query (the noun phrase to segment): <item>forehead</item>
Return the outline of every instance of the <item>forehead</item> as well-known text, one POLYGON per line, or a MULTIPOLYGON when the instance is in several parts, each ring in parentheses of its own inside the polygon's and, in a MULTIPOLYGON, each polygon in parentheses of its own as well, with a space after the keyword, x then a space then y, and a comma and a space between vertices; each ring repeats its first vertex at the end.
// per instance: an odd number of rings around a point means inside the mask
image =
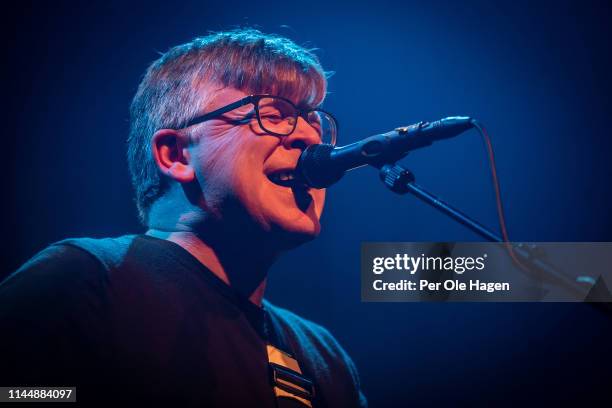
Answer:
POLYGON ((273 86, 266 90, 260 91, 241 90, 230 86, 226 86, 210 84, 203 84, 200 88, 200 112, 211 111, 237 101, 251 94, 269 94, 282 97, 292 101, 297 107, 317 107, 322 101, 318 100, 317 90, 312 88, 295 88, 291 89, 281 86, 273 86))
POLYGON ((217 109, 246 97, 248 94, 243 91, 229 87, 218 87, 211 89, 205 89, 201 94, 202 97, 200 106, 202 111, 211 111, 217 109))

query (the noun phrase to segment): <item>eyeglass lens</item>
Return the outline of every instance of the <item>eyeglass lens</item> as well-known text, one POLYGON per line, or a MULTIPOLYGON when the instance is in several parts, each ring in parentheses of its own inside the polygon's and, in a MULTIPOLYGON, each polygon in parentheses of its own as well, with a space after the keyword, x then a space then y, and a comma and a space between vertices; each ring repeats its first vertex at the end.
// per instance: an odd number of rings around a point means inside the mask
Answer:
MULTIPOLYGON (((298 113, 293 105, 282 99, 265 97, 259 100, 258 105, 259 116, 261 124, 265 131, 275 134, 284 135, 288 135, 292 133, 296 126, 298 113)), ((307 114, 307 121, 321 136, 321 143, 334 143, 336 130, 333 119, 323 112, 319 111, 312 111, 307 114)))

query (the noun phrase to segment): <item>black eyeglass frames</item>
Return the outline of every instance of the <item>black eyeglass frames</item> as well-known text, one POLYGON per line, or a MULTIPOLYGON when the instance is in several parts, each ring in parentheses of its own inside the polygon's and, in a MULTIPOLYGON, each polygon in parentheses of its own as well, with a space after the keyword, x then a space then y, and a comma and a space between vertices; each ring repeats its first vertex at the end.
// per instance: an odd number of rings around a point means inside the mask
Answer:
POLYGON ((186 128, 218 117, 226 113, 250 103, 254 104, 254 111, 258 124, 265 133, 280 137, 289 136, 295 131, 299 116, 318 132, 322 143, 335 145, 338 131, 338 124, 335 118, 330 113, 318 108, 308 109, 301 109, 288 99, 273 95, 263 94, 261 95, 250 95, 213 111, 199 116, 187 122, 182 128, 186 128))

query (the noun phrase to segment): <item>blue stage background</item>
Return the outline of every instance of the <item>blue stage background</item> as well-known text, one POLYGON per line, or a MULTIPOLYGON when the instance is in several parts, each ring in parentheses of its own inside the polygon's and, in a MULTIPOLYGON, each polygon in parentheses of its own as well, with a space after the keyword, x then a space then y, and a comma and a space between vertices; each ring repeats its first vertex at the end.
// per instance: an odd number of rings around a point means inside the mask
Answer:
MULTIPOLYGON (((493 137, 511 239, 518 241, 612 241, 610 137, 610 7, 607 2, 507 2, 469 1, 395 2, 382 0, 370 3, 248 1, 232 2, 124 2, 29 4, 6 16, 6 79, 4 141, 9 158, 8 207, 4 211, 7 253, 3 256, 3 276, 48 244, 66 237, 118 235, 144 231, 137 221, 125 159, 129 104, 146 66, 169 47, 210 31, 247 25, 286 36, 315 48, 325 68, 334 71, 325 105, 341 121, 340 145, 402 125, 454 115, 469 115, 481 119, 493 137)), ((329 190, 321 237, 282 258, 272 270, 267 298, 329 328, 356 362, 371 406, 449 404, 527 400, 539 393, 563 390, 578 393, 609 385, 610 373, 596 375, 610 356, 609 318, 585 304, 369 304, 360 302, 359 259, 361 241, 472 241, 480 238, 413 198, 396 196, 386 191, 373 168, 354 170, 329 190)), ((409 155, 403 163, 415 173, 419 183, 493 228, 497 228, 493 195, 483 144, 476 132, 472 132, 409 155)))

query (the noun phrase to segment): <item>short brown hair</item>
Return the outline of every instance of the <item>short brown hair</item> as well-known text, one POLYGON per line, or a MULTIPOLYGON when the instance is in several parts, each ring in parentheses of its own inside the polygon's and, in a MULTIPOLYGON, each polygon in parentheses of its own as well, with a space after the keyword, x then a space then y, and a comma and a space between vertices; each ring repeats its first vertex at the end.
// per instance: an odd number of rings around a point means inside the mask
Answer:
POLYGON ((127 158, 140 219, 144 225, 148 225, 148 216, 151 205, 167 190, 169 183, 165 177, 161 177, 150 150, 150 138, 157 130, 165 128, 177 128, 198 114, 202 103, 198 85, 207 82, 228 86, 250 93, 270 93, 282 96, 294 97, 312 106, 320 104, 325 97, 327 85, 326 75, 313 51, 300 46, 285 37, 265 34, 255 29, 239 29, 230 31, 213 33, 207 36, 197 38, 188 43, 173 47, 148 67, 131 104, 131 126, 128 141, 127 158))

